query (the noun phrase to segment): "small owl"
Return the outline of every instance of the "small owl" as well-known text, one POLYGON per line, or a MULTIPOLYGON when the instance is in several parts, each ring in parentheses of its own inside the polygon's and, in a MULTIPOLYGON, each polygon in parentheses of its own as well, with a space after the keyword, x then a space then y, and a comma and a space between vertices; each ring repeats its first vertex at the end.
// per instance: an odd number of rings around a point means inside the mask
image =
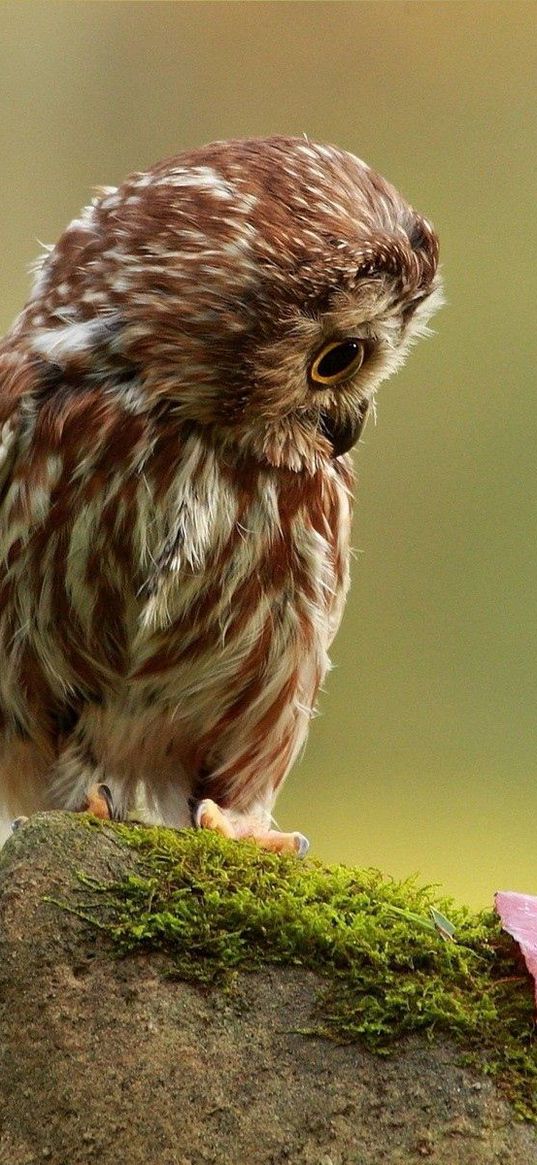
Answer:
POLYGON ((0 346, 0 793, 6 812, 27 814, 39 809, 89 810, 121 820, 143 799, 149 820, 177 827, 194 824, 280 852, 305 853, 308 843, 300 832, 281 833, 271 818, 276 795, 305 741, 349 585, 349 539, 353 474, 349 451, 357 443, 378 384, 398 367, 440 301, 436 233, 382 177, 350 153, 298 137, 220 142, 175 157, 101 192, 39 262, 31 298, 0 346))

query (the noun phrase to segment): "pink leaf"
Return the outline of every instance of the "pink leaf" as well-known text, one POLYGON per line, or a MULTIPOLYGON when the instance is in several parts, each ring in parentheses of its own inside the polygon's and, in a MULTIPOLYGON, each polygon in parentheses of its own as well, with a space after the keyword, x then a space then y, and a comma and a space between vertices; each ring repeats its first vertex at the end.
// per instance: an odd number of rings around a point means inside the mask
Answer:
POLYGON ((519 946, 525 961, 528 970, 533 977, 535 986, 536 1004, 537 1002, 537 897, 520 893, 510 892, 498 892, 495 897, 495 905, 504 929, 515 939, 519 946))

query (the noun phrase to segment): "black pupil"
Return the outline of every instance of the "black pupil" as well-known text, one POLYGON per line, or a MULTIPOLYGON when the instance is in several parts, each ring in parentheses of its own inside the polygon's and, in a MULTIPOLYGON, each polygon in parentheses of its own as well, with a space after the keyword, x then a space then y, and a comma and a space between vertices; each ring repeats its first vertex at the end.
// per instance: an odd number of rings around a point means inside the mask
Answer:
POLYGON ((317 371, 318 375, 324 378, 332 378, 345 371, 357 356, 360 350, 360 341, 351 339, 339 344, 326 353, 319 362, 317 366, 317 371))

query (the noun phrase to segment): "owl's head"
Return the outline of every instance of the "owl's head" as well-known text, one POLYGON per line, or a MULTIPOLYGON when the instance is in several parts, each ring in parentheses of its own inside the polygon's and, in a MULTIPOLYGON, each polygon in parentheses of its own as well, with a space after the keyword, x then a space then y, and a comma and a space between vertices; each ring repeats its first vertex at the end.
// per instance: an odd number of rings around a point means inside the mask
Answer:
POLYGON ((440 301, 437 237, 429 223, 415 212, 387 182, 357 158, 341 150, 299 138, 274 138, 216 143, 159 164, 146 173, 132 175, 119 189, 105 189, 70 227, 40 265, 33 295, 21 324, 36 356, 56 366, 92 379, 105 377, 108 392, 120 394, 126 409, 144 412, 168 403, 175 413, 216 441, 268 463, 311 472, 327 459, 342 455, 357 441, 368 405, 379 383, 398 367, 440 301))

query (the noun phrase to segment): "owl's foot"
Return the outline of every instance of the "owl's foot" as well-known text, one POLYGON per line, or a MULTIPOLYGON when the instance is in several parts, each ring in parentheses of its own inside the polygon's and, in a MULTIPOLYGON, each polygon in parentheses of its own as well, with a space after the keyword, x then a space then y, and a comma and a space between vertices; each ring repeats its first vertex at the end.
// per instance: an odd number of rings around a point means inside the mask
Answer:
MULTIPOLYGON (((117 817, 111 792, 108 786, 104 784, 94 784, 88 791, 83 803, 78 811, 83 812, 88 812, 103 820, 112 820, 117 819, 117 817)), ((28 816, 19 816, 11 821, 10 830, 12 834, 19 830, 29 820, 28 816)))
POLYGON ((291 853, 301 858, 308 853, 309 843, 306 837, 299 832, 287 833, 274 830, 258 829, 246 816, 242 822, 238 814, 231 820, 226 814, 213 800, 207 798, 195 803, 193 810, 193 823, 197 828, 210 829, 227 838, 253 840, 260 848, 277 853, 291 853))
MULTIPOLYGON (((84 802, 79 811, 82 812, 89 812, 95 816, 104 820, 114 819, 115 815, 114 806, 112 795, 108 786, 103 784, 94 784, 88 791, 84 802)), ((27 816, 18 816, 11 823, 11 833, 14 833, 22 827, 29 819, 27 816)))
POLYGON ((104 820, 113 820, 115 817, 114 805, 112 795, 108 786, 104 784, 96 784, 91 786, 86 795, 85 801, 81 811, 89 812, 95 816, 104 820))

